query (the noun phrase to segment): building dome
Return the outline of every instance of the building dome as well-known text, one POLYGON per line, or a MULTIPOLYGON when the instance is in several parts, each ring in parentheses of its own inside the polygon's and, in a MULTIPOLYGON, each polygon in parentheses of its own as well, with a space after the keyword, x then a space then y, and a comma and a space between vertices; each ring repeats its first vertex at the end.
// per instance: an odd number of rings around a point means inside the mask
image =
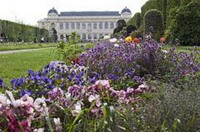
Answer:
POLYGON ((126 7, 122 10, 121 14, 125 13, 126 12, 131 13, 131 10, 126 7))
POLYGON ((57 11, 54 7, 48 11, 48 15, 51 14, 57 14, 58 16, 58 12, 57 11))

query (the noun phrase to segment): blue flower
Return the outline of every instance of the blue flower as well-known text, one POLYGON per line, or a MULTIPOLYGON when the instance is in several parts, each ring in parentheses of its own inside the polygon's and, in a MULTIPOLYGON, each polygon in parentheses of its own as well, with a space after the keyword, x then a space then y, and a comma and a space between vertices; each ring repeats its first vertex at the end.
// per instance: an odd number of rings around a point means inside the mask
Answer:
POLYGON ((0 87, 5 88, 6 86, 3 80, 0 78, 0 87))
POLYGON ((20 96, 22 96, 26 95, 26 94, 30 96, 31 94, 32 96, 32 92, 29 90, 21 90, 20 92, 20 96))
POLYGON ((26 79, 24 78, 20 78, 16 79, 11 80, 11 82, 10 82, 13 89, 15 89, 23 85, 26 81, 26 79))

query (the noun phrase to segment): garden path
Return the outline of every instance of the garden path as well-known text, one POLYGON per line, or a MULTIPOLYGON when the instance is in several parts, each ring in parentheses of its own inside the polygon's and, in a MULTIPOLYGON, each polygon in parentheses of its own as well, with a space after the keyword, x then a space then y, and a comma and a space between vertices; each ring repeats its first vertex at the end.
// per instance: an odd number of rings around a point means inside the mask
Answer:
POLYGON ((41 50, 55 48, 53 47, 49 47, 47 48, 34 49, 30 49, 16 50, 4 51, 0 51, 0 54, 10 54, 15 53, 28 52, 41 50))

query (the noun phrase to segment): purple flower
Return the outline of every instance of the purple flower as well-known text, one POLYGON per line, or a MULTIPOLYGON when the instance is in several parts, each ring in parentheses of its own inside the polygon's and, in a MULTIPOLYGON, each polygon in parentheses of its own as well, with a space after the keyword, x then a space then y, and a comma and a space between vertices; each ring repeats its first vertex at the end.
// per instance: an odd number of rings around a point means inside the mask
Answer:
POLYGON ((5 88, 6 86, 3 80, 0 78, 0 87, 5 88))

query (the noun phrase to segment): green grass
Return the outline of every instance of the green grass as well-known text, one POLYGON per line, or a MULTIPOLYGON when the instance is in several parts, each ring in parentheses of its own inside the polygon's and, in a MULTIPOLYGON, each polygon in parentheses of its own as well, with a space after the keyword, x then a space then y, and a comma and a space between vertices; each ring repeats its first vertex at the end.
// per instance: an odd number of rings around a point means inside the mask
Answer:
MULTIPOLYGON (((45 49, 36 50, 28 52, 24 52, 8 54, 0 54, 0 78, 1 78, 7 83, 5 84, 9 84, 10 80, 14 78, 17 78, 26 76, 29 69, 36 71, 43 68, 46 65, 51 61, 61 59, 59 54, 56 52, 58 52, 56 48, 49 48, 45 49)), ((72 55, 79 54, 90 48, 94 46, 94 44, 84 44, 84 49, 81 45, 77 44, 79 45, 65 45, 65 51, 68 57, 72 55), (74 52, 77 51, 77 53, 74 52)))
POLYGON ((44 48, 51 47, 55 47, 58 45, 54 43, 51 44, 47 43, 49 44, 45 44, 41 43, 43 44, 28 43, 20 43, 22 44, 18 43, 7 43, 3 44, 5 43, 0 43, 0 51, 14 50, 29 49, 33 49, 44 48))
POLYGON ((54 52, 55 48, 51 48, 53 49, 42 49, 37 51, 25 52, 10 54, 4 54, 0 55, 0 78, 4 79, 4 80, 7 84, 9 83, 11 79, 20 77, 28 75, 27 74, 27 70, 31 69, 36 70, 38 70, 42 68, 51 61, 54 60, 56 60, 58 58, 56 54, 54 52))

